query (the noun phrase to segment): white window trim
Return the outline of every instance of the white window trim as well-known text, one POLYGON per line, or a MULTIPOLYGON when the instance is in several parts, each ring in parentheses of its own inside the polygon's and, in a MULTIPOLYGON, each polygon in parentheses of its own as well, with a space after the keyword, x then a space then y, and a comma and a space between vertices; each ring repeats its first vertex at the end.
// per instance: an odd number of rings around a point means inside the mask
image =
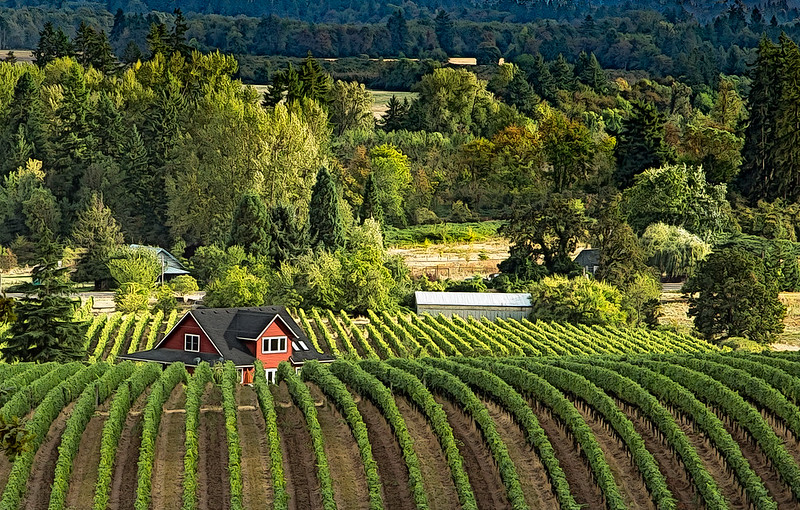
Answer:
POLYGON ((270 384, 274 384, 277 376, 277 369, 273 369, 267 368, 268 369, 264 369, 266 381, 270 384))
POLYGON ((282 353, 287 352, 288 348, 288 337, 284 335, 279 336, 267 337, 266 336, 261 338, 261 354, 267 354, 282 353), (268 347, 272 340, 276 339, 282 339, 284 348, 277 350, 272 350, 268 347))
POLYGON ((200 352, 200 335, 196 334, 185 334, 184 337, 184 350, 187 352, 200 352), (187 348, 187 342, 189 341, 189 337, 195 337, 197 340, 197 349, 193 349, 187 348))

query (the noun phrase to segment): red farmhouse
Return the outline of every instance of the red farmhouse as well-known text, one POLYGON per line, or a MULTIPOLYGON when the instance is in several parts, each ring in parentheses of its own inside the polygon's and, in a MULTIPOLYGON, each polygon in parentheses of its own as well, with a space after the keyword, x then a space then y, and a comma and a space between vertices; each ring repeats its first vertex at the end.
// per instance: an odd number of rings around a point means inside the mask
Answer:
POLYGON ((165 336, 154 349, 118 356, 119 359, 156 362, 167 365, 176 362, 182 362, 188 367, 194 367, 204 361, 210 363, 232 361, 241 375, 242 384, 252 382, 254 361, 258 358, 263 364, 268 382, 273 382, 278 364, 282 361, 287 361, 298 370, 305 362, 312 359, 324 362, 334 361, 329 355, 317 352, 299 326, 282 305, 265 307, 199 309, 188 312, 165 336))

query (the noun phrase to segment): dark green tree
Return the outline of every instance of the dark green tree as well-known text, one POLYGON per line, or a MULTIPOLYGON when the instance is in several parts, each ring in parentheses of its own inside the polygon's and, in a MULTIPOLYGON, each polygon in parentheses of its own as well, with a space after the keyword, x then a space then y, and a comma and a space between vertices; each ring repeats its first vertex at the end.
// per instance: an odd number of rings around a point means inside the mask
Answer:
POLYGON ((502 54, 497 46, 492 42, 484 42, 478 45, 476 53, 476 63, 479 65, 497 65, 502 54))
POLYGON ((606 92, 607 88, 607 80, 605 74, 594 53, 587 55, 586 52, 581 52, 575 68, 575 75, 578 81, 588 86, 598 93, 602 94, 606 92))
POLYGON ((341 191, 330 172, 324 165, 318 172, 316 181, 312 189, 309 211, 309 227, 310 239, 312 244, 332 251, 345 246, 345 229, 340 207, 341 191))
POLYGON ((709 339, 721 336, 731 337, 745 337, 760 343, 769 343, 784 329, 783 320, 787 309, 778 299, 779 289, 777 279, 766 269, 763 262, 745 250, 733 248, 714 252, 701 263, 698 269, 683 287, 682 291, 689 296, 689 316, 694 317, 695 328, 709 339))
POLYGON ((298 73, 301 84, 301 92, 303 97, 309 98, 314 100, 321 104, 326 104, 329 92, 332 85, 332 80, 329 74, 324 71, 318 62, 309 51, 298 73))
POLYGON ((441 8, 434 19, 436 36, 440 47, 450 56, 454 50, 454 43, 455 33, 453 21, 447 11, 441 8))
POLYGON ((129 41, 122 54, 121 61, 125 64, 130 65, 134 64, 138 61, 144 60, 144 54, 138 45, 134 40, 129 41))
POLYGON ((68 267, 59 267, 58 262, 46 262, 34 267, 32 274, 32 281, 21 285, 21 291, 26 295, 18 299, 15 306, 16 320, 10 328, 10 335, 1 351, 6 362, 44 362, 49 361, 66 362, 80 359, 85 353, 83 345, 87 326, 85 322, 75 321, 75 311, 80 305, 80 300, 72 297, 75 287, 68 279, 68 267))
POLYGON ((537 94, 543 98, 551 102, 555 101, 558 87, 556 81, 550 71, 549 67, 541 54, 537 54, 532 63, 531 69, 527 70, 528 74, 527 78, 532 85, 537 94))
POLYGON ((179 7, 174 10, 175 19, 173 28, 168 37, 168 44, 172 53, 178 53, 185 56, 189 55, 191 48, 186 43, 186 34, 188 30, 188 25, 185 17, 179 7))
POLYGON ((405 129, 408 127, 410 105, 406 97, 401 101, 393 94, 387 104, 387 110, 380 122, 380 126, 387 132, 405 129))
POLYGON ((656 168, 674 161, 675 157, 674 149, 665 140, 665 120, 653 104, 636 100, 633 104, 633 109, 629 117, 623 121, 622 132, 619 136, 616 149, 617 163, 615 178, 620 188, 627 188, 633 181, 634 176, 649 168, 656 168))
POLYGON ((395 55, 399 55, 401 52, 404 53, 408 50, 409 36, 409 32, 406 20, 402 9, 394 11, 387 21, 387 29, 390 35, 391 49, 395 55))
POLYGON ((26 72, 20 76, 14 88, 13 96, 5 122, 0 140, 0 150, 5 156, 0 164, 0 176, 4 176, 24 165, 28 159, 34 159, 43 160, 47 142, 45 115, 38 82, 32 73, 26 72))
POLYGON ((360 217, 362 222, 369 218, 372 218, 382 225, 384 224, 384 214, 378 189, 376 186, 373 173, 370 173, 367 178, 364 187, 363 199, 360 212, 360 217))
POLYGON ((570 91, 574 89, 575 81, 573 67, 561 53, 550 65, 550 73, 552 76, 556 88, 570 91))
POLYGON ((152 23, 146 39, 151 53, 151 58, 159 53, 166 56, 170 54, 170 48, 168 40, 169 38, 166 25, 162 23, 152 23))
POLYGON ((270 214, 260 196, 254 192, 248 192, 243 195, 238 204, 232 220, 231 229, 228 241, 228 246, 238 245, 243 247, 248 254, 259 256, 264 256, 270 253, 270 243, 269 228, 270 214))
POLYGON ((269 246, 271 259, 275 268, 279 267, 281 263, 290 260, 306 251, 308 244, 308 232, 304 224, 300 221, 295 207, 285 204, 277 204, 270 212, 269 232, 270 240, 269 246))
POLYGON ((78 213, 72 232, 72 239, 76 246, 84 250, 78 263, 73 279, 80 282, 89 281, 94 282, 95 290, 107 290, 112 280, 108 265, 115 252, 123 242, 123 237, 119 226, 114 218, 111 210, 104 203, 101 195, 93 194, 87 207, 78 213))
POLYGON ((46 22, 40 35, 40 39, 37 47, 33 54, 36 64, 40 67, 44 67, 50 62, 58 58, 70 56, 73 54, 73 48, 68 36, 64 32, 61 28, 56 29, 50 21, 46 22))

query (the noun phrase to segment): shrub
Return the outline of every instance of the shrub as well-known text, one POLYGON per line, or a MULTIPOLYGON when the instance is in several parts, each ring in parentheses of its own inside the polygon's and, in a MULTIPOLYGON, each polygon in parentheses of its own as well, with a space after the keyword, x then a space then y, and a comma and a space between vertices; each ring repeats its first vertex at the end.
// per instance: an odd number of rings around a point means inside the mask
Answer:
POLYGON ((557 276, 544 278, 530 286, 532 311, 530 319, 592 325, 623 325, 628 322, 630 315, 623 293, 611 285, 581 277, 572 279, 557 276))

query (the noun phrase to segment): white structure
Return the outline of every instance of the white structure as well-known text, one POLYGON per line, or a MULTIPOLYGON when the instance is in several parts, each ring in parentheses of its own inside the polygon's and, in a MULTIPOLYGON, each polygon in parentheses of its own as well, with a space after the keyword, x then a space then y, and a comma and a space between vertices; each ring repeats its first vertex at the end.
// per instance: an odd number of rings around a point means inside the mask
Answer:
POLYGON ((482 293, 460 292, 439 292, 415 291, 416 310, 418 314, 428 313, 435 316, 441 314, 448 317, 455 315, 465 318, 471 316, 476 318, 485 317, 490 319, 501 318, 513 318, 517 319, 526 318, 532 310, 529 293, 482 293))

